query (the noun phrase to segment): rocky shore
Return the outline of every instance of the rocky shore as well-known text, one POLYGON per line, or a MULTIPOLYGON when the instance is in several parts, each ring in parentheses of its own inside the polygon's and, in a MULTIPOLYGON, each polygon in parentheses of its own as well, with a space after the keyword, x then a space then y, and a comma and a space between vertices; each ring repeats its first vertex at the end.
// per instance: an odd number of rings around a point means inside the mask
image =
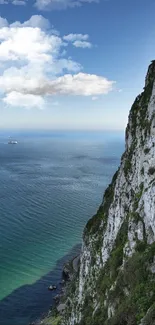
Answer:
POLYGON ((71 289, 70 287, 73 279, 78 275, 80 263, 80 255, 76 255, 72 260, 66 262, 63 267, 62 274, 62 278, 61 278, 59 283, 54 285, 57 287, 56 294, 53 299, 53 303, 51 300, 51 309, 39 319, 35 321, 28 324, 29 325, 49 325, 53 324, 53 320, 55 325, 59 324, 65 308, 68 294, 66 293, 71 289))
POLYGON ((121 159, 121 163, 118 170, 114 175, 111 183, 106 190, 104 194, 103 200, 96 214, 88 222, 83 233, 83 240, 79 266, 79 257, 77 256, 65 265, 63 269, 63 293, 58 301, 46 317, 39 323, 43 325, 97 325, 101 324, 112 325, 155 325, 155 214, 154 210, 155 204, 155 61, 151 61, 145 81, 145 86, 143 92, 137 97, 132 106, 129 116, 128 124, 126 130, 126 140, 125 151, 121 159))

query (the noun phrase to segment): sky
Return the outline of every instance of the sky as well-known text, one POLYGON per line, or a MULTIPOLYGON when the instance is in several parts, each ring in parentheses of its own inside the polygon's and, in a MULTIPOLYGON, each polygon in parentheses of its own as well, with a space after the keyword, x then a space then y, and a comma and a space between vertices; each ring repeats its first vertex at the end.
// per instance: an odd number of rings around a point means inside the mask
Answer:
POLYGON ((130 108, 135 98, 143 89, 146 72, 151 60, 155 59, 155 24, 154 20, 155 0, 0 0, 0 129, 44 129, 53 130, 57 129, 70 130, 123 130, 126 125, 130 108))

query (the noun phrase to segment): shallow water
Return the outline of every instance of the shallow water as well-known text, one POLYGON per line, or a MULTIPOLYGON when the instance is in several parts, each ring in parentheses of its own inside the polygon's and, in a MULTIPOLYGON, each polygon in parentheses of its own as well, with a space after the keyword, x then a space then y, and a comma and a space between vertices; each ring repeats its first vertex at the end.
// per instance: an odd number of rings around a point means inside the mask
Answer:
POLYGON ((57 132, 53 133, 35 133, 15 134, 19 145, 7 145, 7 134, 1 134, 0 139, 0 289, 0 325, 27 325, 30 320, 41 314, 48 309, 52 302, 52 294, 48 292, 47 288, 49 284, 58 282, 60 277, 65 255, 73 256, 78 249, 76 245, 80 243, 84 225, 95 212, 101 202, 104 190, 118 166, 124 147, 124 136, 119 133, 86 133, 57 132), (75 247, 72 252, 71 247, 75 247))

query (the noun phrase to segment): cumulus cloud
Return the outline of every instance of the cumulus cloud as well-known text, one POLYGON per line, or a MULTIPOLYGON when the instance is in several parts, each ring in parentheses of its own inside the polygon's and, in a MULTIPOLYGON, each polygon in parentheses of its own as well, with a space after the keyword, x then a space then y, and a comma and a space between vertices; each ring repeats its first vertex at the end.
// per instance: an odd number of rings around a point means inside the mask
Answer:
POLYGON ((70 95, 77 96, 79 95, 88 96, 106 94, 111 91, 114 83, 113 81, 108 81, 107 79, 100 76, 82 73, 79 73, 74 75, 68 74, 57 78, 53 80, 44 79, 40 80, 37 78, 26 79, 25 76, 21 76, 13 78, 8 78, 4 76, 0 77, 0 87, 6 92, 19 92, 23 94, 31 94, 39 96, 52 95, 70 95))
POLYGON ((112 88, 112 87, 114 83, 113 81, 109 81, 105 78, 100 76, 82 73, 79 73, 75 75, 68 74, 58 78, 50 83, 46 83, 46 84, 43 88, 39 88, 40 92, 52 94, 75 95, 73 96, 81 95, 86 96, 106 94, 113 89, 112 88))
POLYGON ((76 34, 70 33, 72 34, 65 35, 63 38, 64 40, 69 42, 80 41, 84 41, 88 40, 89 36, 88 34, 76 34))
POLYGON ((67 42, 69 42, 73 44, 73 46, 81 48, 91 48, 92 46, 92 45, 89 41, 88 43, 89 35, 87 34, 68 34, 70 35, 66 35, 62 38, 67 42))
POLYGON ((0 61, 7 61, 11 60, 13 61, 22 60, 26 60, 30 62, 49 62, 51 59, 51 55, 55 56, 59 52, 62 45, 62 39, 54 35, 49 35, 47 34, 39 28, 28 27, 14 27, 10 26, 8 27, 4 27, 0 28, 0 61))
POLYGON ((0 28, 5 27, 9 26, 8 25, 8 23, 7 19, 0 17, 0 28))
POLYGON ((15 106, 23 106, 24 108, 33 107, 43 108, 47 96, 61 95, 84 96, 92 96, 106 94, 113 89, 113 81, 110 81, 103 77, 80 72, 83 68, 80 63, 76 62, 72 58, 67 56, 66 43, 70 42, 76 47, 90 47, 88 40, 89 36, 86 34, 71 34, 60 37, 59 33, 50 26, 48 20, 39 15, 35 15, 23 23, 19 22, 14 22, 13 24, 9 24, 6 19, 0 18, 0 87, 1 97, 5 104, 15 106), (83 44, 76 42, 82 42, 83 44))
POLYGON ((83 41, 75 41, 74 43, 73 41, 73 45, 78 48, 78 47, 81 48, 91 48, 92 46, 93 45, 89 42, 83 41))
POLYGON ((87 34, 69 34, 67 35, 66 35, 62 38, 67 42, 73 43, 72 44, 72 45, 78 48, 78 47, 81 48, 91 48, 92 46, 92 45, 89 41, 88 43, 89 35, 87 34))
POLYGON ((68 7, 72 8, 81 6, 86 3, 89 3, 98 2, 98 0, 36 0, 35 6, 40 10, 55 10, 66 9, 68 7))
MULTIPOLYGON (((39 28, 45 30, 50 28, 51 26, 51 25, 48 19, 45 18, 41 15, 33 15, 30 19, 22 23, 19 21, 17 21, 11 24, 10 27, 29 27, 36 28, 34 27, 39 28)), ((58 34, 58 32, 53 29, 52 32, 56 31, 55 32, 55 34, 58 34)), ((2 19, 4 20, 5 19, 1 18, 2 19)), ((0 21, 1 23, 1 20, 0 21)), ((1 27, 1 24, 0 25, 1 27)))
POLYGON ((23 107, 27 109, 29 109, 33 107, 36 108, 34 107, 38 108, 43 109, 44 105, 44 101, 42 97, 41 96, 37 96, 32 94, 24 94, 14 91, 13 91, 9 93, 3 98, 3 102, 8 105, 10 105, 16 107, 23 107))

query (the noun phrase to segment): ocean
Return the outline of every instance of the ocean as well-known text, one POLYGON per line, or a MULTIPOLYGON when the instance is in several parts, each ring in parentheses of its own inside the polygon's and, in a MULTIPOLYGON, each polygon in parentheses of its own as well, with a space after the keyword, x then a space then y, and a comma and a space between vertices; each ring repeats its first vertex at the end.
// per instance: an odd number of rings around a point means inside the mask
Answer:
POLYGON ((124 148, 124 134, 120 132, 48 132, 14 132, 10 134, 18 141, 18 145, 8 145, 9 132, 1 132, 0 137, 0 325, 25 325, 46 313, 52 303, 54 293, 48 291, 48 285, 57 283, 59 291, 62 268, 65 261, 76 255, 80 248, 83 229, 88 219, 95 214, 102 200, 104 190, 109 183, 120 162, 120 158, 124 148))

